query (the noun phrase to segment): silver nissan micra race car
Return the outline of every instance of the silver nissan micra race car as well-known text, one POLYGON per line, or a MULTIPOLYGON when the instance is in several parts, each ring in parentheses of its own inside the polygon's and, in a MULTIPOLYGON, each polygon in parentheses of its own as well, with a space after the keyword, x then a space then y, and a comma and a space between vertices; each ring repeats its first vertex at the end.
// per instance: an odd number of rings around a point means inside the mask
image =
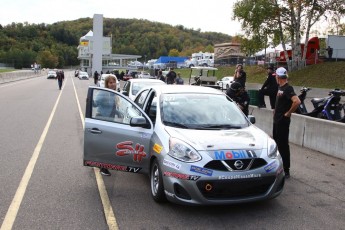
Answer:
POLYGON ((83 161, 85 166, 104 168, 126 172, 149 174, 152 198, 159 203, 167 200, 177 203, 195 205, 219 205, 248 202, 271 199, 277 196, 282 192, 284 185, 284 177, 283 164, 275 142, 264 132, 252 124, 256 121, 253 116, 246 117, 232 100, 219 90, 207 87, 182 85, 158 85, 141 90, 137 95, 134 101, 119 93, 109 89, 96 87, 89 87, 86 106, 83 161))

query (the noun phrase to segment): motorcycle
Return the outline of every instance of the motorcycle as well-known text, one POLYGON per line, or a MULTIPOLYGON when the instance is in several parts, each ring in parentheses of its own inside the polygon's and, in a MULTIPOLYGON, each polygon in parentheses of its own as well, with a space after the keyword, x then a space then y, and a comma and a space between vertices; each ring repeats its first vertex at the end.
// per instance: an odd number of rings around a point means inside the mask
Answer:
POLYGON ((329 120, 337 121, 342 119, 343 117, 342 111, 343 109, 343 104, 340 103, 341 97, 341 96, 345 96, 345 92, 339 89, 335 89, 331 91, 330 90, 329 95, 330 95, 327 100, 322 111, 322 118, 329 120))
POLYGON ((307 92, 312 89, 307 87, 302 87, 298 96, 301 102, 299 106, 296 111, 296 113, 308 116, 319 118, 336 121, 344 122, 345 120, 344 114, 345 110, 345 105, 340 104, 341 96, 345 96, 345 92, 339 89, 335 89, 329 92, 329 96, 322 98, 315 98, 311 99, 314 108, 313 111, 309 112, 307 110, 304 102, 307 94, 307 92))
POLYGON ((315 98, 311 99, 314 109, 310 112, 308 112, 304 102, 306 98, 308 92, 313 89, 307 87, 303 87, 300 89, 300 93, 298 96, 301 102, 301 103, 297 109, 296 109, 295 113, 304 115, 318 118, 322 117, 322 111, 326 102, 326 98, 315 98))

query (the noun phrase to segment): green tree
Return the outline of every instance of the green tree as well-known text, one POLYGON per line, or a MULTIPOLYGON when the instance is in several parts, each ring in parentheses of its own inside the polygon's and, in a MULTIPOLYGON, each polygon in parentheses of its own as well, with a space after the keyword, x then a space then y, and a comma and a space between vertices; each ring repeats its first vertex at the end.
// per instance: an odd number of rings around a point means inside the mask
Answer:
POLYGON ((167 56, 178 57, 180 55, 179 51, 176 49, 172 49, 169 51, 169 55, 167 56))
POLYGON ((55 68, 57 67, 59 63, 58 61, 58 57, 53 55, 51 52, 46 50, 47 51, 42 51, 38 53, 37 60, 38 63, 40 63, 42 68, 55 68))
POLYGON ((234 14, 233 18, 237 19, 241 22, 241 26, 246 35, 241 44, 242 51, 246 51, 247 55, 251 55, 260 50, 267 47, 269 38, 270 35, 274 34, 275 28, 277 28, 277 24, 274 17, 275 8, 269 0, 258 0, 256 1, 246 0, 235 2, 234 9, 234 14))
POLYGON ((288 62, 289 69, 295 69, 305 65, 306 51, 308 49, 304 49, 301 61, 301 45, 301 37, 305 35, 305 44, 307 44, 311 27, 323 17, 327 16, 333 12, 337 12, 337 15, 344 15, 345 0, 262 0, 253 1, 247 0, 241 0, 236 3, 234 9, 234 17, 242 22, 242 28, 251 36, 258 36, 264 38, 268 36, 275 37, 273 36, 278 36, 281 44, 282 44, 285 51, 286 60, 288 60, 288 56, 286 51, 285 44, 288 39, 291 43, 293 56, 292 57, 292 63, 288 62))
POLYGON ((214 47, 210 44, 206 46, 204 50, 206 52, 208 52, 213 53, 214 51, 214 47))

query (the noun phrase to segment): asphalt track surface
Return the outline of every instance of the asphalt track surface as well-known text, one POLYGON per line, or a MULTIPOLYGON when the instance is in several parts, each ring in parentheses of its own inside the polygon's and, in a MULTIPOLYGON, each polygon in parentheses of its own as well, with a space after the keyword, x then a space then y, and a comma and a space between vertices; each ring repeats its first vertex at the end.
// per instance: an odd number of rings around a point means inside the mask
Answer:
POLYGON ((0 85, 0 104, 1 108, 0 119, 0 162, 1 166, 0 181, 0 208, 1 230, 10 229, 179 229, 345 229, 345 161, 291 144, 291 178, 286 181, 285 188, 281 196, 269 201, 237 205, 196 207, 175 205, 171 203, 156 204, 151 197, 148 176, 114 171, 111 177, 101 177, 96 169, 82 166, 83 140, 83 116, 88 85, 93 85, 93 80, 79 80, 73 76, 73 72, 66 72, 66 79, 63 89, 59 91, 56 80, 47 80, 44 76, 0 85))

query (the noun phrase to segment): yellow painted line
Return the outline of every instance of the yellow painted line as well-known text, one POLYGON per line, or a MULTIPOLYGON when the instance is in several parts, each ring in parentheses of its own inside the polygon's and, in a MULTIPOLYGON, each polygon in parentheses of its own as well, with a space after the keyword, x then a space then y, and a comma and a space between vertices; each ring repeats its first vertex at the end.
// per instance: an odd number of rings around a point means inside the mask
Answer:
POLYGON ((84 120, 84 115, 83 115, 79 100, 76 89, 73 79, 74 78, 71 78, 73 86, 73 87, 75 94, 76 99, 79 113, 82 124, 83 129, 83 131, 85 127, 84 120))
MULTIPOLYGON (((98 168, 93 168, 94 170, 96 180, 100 196, 103 206, 105 216, 106 220, 109 230, 117 230, 119 229, 117 223, 114 212, 113 211, 109 197, 107 193, 103 179, 100 173, 98 168)), ((84 118, 84 116, 81 110, 81 108, 78 97, 74 82, 72 77, 72 82, 78 106, 78 108, 83 128, 83 130, 85 129, 84 118)))
POLYGON ((18 187, 14 197, 10 205, 3 222, 1 226, 0 230, 11 230, 17 215, 19 209, 27 188, 29 182, 42 147, 46 137, 53 118, 62 93, 64 88, 65 84, 64 84, 61 90, 54 106, 47 123, 35 148, 31 158, 27 166, 23 176, 18 187))
POLYGON ((109 230, 117 230, 119 229, 117 223, 111 204, 111 203, 106 190, 103 179, 100 173, 98 168, 94 168, 94 172, 95 174, 98 187, 104 210, 105 217, 108 225, 109 230))

